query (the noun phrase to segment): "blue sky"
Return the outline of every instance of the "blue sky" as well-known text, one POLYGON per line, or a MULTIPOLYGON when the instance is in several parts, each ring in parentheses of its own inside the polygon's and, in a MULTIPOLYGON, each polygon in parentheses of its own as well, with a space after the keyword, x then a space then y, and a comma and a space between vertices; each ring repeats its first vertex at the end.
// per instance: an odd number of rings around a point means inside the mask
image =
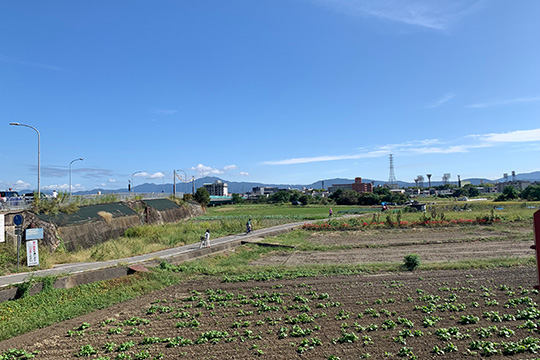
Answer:
POLYGON ((8 125, 17 122, 34 126, 41 134, 41 187, 43 191, 68 190, 70 161, 83 157, 71 165, 73 190, 125 188, 133 176, 135 185, 146 182, 171 183, 173 169, 182 170, 188 177, 210 175, 228 180, 284 184, 308 184, 323 179, 360 177, 381 180, 389 180, 389 154, 393 154, 396 179, 411 182, 419 175, 433 174, 432 181, 440 181, 444 173, 451 173, 453 181, 470 177, 501 178, 503 173, 540 171, 540 2, 535 0, 505 1, 463 0, 263 0, 45 1, 5 1, 0 4, 0 128, 0 189, 37 188, 37 134, 32 129, 8 125))

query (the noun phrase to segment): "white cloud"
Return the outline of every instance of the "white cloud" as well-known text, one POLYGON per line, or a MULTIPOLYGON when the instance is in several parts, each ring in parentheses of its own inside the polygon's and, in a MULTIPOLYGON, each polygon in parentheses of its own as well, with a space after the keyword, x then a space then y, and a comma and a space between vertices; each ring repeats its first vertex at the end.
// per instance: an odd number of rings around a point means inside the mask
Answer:
POLYGON ((214 175, 223 174, 223 171, 218 169, 203 165, 204 164, 199 164, 196 166, 191 168, 191 170, 196 171, 199 175, 200 176, 205 177, 203 176, 214 175))
POLYGON ((470 136, 485 142, 490 143, 518 143, 527 142, 540 141, 540 127, 539 129, 525 130, 521 130, 513 131, 505 133, 496 133, 480 135, 472 135, 470 136))
POLYGON ((455 95, 450 93, 445 95, 444 96, 433 103, 425 107, 428 108, 435 108, 440 106, 444 104, 456 96, 455 95))
MULTIPOLYGON (((115 179, 109 179, 108 182, 111 183, 115 183, 118 181, 115 179)), ((103 186, 105 186, 104 184, 103 186)))
POLYGON ((233 164, 224 166, 223 168, 219 169, 220 168, 215 168, 201 164, 196 165, 198 166, 192 167, 189 169, 198 173, 198 176, 202 177, 206 176, 215 175, 219 175, 223 174, 228 171, 235 170, 239 168, 238 166, 233 164))
POLYGON ((540 101, 540 96, 532 96, 530 97, 525 97, 506 100, 504 100, 488 102, 472 104, 467 106, 469 108, 485 108, 499 106, 516 104, 521 103, 537 102, 540 101))
POLYGON ((239 173, 239 175, 243 176, 247 176, 251 175, 247 172, 242 171, 242 172, 239 173))
POLYGON ((316 3, 342 11, 351 14, 384 19, 430 29, 445 30, 449 25, 463 17, 475 9, 480 2, 475 0, 439 0, 435 1, 429 0, 350 0, 315 0, 316 3))
POLYGON ((0 189, 10 189, 10 188, 16 191, 27 189, 31 188, 33 186, 31 184, 21 180, 16 180, 18 181, 12 182, 0 181, 0 189))
MULTIPOLYGON (((45 185, 41 187, 41 191, 51 191, 55 190, 60 191, 69 191, 69 185, 67 184, 54 184, 50 185, 45 185)), ((76 185, 72 185, 72 191, 75 191, 76 185)), ((81 184, 77 185, 80 186, 80 185, 81 184)))
POLYGON ((504 133, 495 133, 479 135, 471 135, 458 139, 444 143, 437 139, 428 139, 416 141, 410 141, 399 144, 390 144, 373 148, 369 150, 363 149, 358 154, 330 155, 325 155, 309 157, 302 157, 279 160, 267 161, 263 162, 264 165, 289 165, 328 161, 351 160, 365 158, 373 158, 386 156, 392 153, 398 153, 404 156, 410 155, 439 154, 466 153, 474 149, 492 147, 497 146, 503 143, 519 143, 540 141, 540 129, 533 129, 531 130, 521 130, 504 133))
POLYGON ((139 177, 143 178, 156 179, 156 178, 160 179, 166 176, 165 175, 163 172, 150 173, 142 171, 134 174, 133 173, 133 177, 139 177))

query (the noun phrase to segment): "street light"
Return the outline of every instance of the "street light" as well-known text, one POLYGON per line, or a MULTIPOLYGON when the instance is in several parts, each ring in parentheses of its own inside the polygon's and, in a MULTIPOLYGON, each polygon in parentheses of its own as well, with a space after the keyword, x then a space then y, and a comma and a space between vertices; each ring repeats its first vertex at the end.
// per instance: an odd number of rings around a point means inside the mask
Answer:
MULTIPOLYGON (((187 174, 182 170, 173 170, 173 196, 176 196, 176 176, 177 178, 176 172, 179 171, 183 172, 185 176, 186 181, 187 179, 187 174)), ((187 183, 185 182, 181 180, 183 179, 179 178, 182 182, 187 183)))
POLYGON ((37 187, 38 197, 38 201, 41 199, 40 194, 40 134, 38 130, 34 127, 30 125, 18 123, 19 122, 13 122, 8 125, 19 126, 21 126, 28 127, 32 129, 37 132, 38 138, 38 173, 37 177, 38 177, 37 187))
POLYGON ((131 184, 131 188, 133 192, 134 193, 135 193, 134 190, 134 182, 133 178, 135 174, 141 173, 144 171, 136 171, 138 172, 134 172, 132 175, 131 184))
POLYGON ((78 158, 71 161, 69 167, 69 197, 71 197, 72 189, 72 184, 71 180, 72 178, 71 174, 72 174, 71 166, 73 162, 77 161, 81 161, 84 159, 82 158, 78 158))

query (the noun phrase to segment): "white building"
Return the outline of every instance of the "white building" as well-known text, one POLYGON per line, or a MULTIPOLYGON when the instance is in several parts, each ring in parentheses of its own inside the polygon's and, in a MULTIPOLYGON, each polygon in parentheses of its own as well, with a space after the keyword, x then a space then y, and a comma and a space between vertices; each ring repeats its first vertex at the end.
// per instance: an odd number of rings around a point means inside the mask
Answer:
POLYGON ((217 180, 213 183, 209 184, 203 184, 203 186, 208 192, 210 196, 228 196, 228 184, 223 182, 219 180, 217 180))

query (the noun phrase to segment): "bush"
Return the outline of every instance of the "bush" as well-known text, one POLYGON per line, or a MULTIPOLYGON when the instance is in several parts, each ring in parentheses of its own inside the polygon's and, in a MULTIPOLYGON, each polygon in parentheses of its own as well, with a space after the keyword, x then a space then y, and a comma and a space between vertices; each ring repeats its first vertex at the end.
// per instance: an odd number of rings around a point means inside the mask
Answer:
POLYGON ((420 259, 418 254, 409 254, 404 257, 404 260, 403 267, 409 271, 413 271, 414 270, 420 265, 420 259))

